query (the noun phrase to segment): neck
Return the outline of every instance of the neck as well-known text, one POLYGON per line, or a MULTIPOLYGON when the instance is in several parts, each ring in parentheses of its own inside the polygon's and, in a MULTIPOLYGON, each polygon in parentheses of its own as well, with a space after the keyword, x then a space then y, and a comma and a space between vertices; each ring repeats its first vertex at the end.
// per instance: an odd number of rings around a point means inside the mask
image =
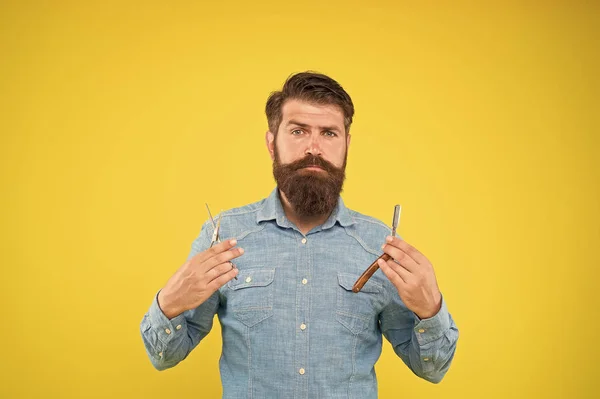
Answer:
POLYGON ((283 192, 279 189, 279 193, 283 209, 287 219, 294 223, 301 233, 305 235, 307 233, 313 228, 322 224, 329 218, 330 214, 324 215, 318 215, 310 217, 302 216, 298 215, 292 206, 283 192))

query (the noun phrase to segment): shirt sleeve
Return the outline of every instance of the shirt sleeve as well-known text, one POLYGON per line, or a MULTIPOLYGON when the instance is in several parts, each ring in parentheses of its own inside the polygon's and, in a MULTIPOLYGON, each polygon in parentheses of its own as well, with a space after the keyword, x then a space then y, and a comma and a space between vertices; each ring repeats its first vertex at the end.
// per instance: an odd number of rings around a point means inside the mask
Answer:
MULTIPOLYGON (((189 310, 171 319, 166 318, 158 303, 158 292, 155 296, 148 311, 143 317, 140 326, 140 330, 147 354, 153 366, 158 370, 163 370, 173 367, 186 358, 189 354, 210 331, 213 324, 213 320, 219 306, 219 295, 218 291, 195 309, 189 310)), ((191 251, 187 259, 188 260, 198 253, 208 248, 210 244, 208 222, 203 227, 197 239, 193 242, 191 251)))
POLYGON ((421 378, 434 383, 440 383, 449 368, 455 353, 458 337, 458 330, 451 315, 448 311, 446 302, 443 296, 441 307, 437 314, 427 319, 420 319, 405 306, 395 290, 392 300, 381 313, 380 318, 382 332, 393 347, 395 352, 414 373, 421 378))

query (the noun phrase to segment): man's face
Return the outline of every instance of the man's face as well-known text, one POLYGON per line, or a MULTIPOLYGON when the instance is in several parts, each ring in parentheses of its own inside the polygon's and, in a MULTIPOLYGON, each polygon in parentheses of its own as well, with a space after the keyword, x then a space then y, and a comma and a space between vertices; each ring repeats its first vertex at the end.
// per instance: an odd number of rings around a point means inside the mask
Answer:
POLYGON ((267 132, 267 146, 273 160, 273 173, 279 188, 283 192, 294 209, 301 216, 316 216, 330 213, 336 205, 345 177, 345 169, 350 136, 345 133, 343 111, 335 105, 322 105, 304 102, 299 100, 289 100, 282 106, 282 118, 276 138, 271 132, 267 132))

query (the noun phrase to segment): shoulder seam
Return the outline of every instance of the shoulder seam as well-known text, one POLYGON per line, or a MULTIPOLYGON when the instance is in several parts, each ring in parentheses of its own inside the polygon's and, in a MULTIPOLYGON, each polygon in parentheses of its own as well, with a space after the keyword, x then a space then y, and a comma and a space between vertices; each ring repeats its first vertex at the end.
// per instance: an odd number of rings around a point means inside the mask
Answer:
POLYGON ((381 255, 379 254, 373 249, 368 246, 360 237, 355 234, 354 234, 347 229, 345 229, 346 234, 356 240, 366 252, 370 253, 376 256, 377 256, 381 255))
POLYGON ((241 240, 248 236, 248 235, 259 232, 265 228, 266 224, 261 224, 263 225, 258 225, 257 228, 243 231, 236 238, 237 240, 241 240))
MULTIPOLYGON (((264 203, 259 206, 258 205, 255 209, 251 209, 240 211, 226 210, 221 213, 217 214, 215 217, 215 219, 221 215, 224 217, 245 215, 251 213, 255 213, 262 209, 264 207, 264 203)), ((252 204, 245 206, 247 207, 252 206, 252 204)), ((239 209, 246 208, 244 207, 240 208, 237 209, 239 209)))
POLYGON ((356 215, 352 217, 356 218, 355 219, 363 221, 369 223, 378 225, 385 228, 389 230, 391 229, 390 227, 386 225, 382 222, 374 218, 372 218, 357 216, 356 215))

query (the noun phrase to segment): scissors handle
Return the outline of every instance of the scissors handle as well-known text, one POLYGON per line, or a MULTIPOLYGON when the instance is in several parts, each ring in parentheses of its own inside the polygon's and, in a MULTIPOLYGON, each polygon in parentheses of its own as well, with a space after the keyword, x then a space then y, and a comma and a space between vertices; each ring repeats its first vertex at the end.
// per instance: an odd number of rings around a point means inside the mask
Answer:
POLYGON ((220 242, 219 235, 220 226, 222 217, 219 215, 216 225, 214 229, 211 241, 211 246, 210 244, 211 248, 215 243, 220 242))

